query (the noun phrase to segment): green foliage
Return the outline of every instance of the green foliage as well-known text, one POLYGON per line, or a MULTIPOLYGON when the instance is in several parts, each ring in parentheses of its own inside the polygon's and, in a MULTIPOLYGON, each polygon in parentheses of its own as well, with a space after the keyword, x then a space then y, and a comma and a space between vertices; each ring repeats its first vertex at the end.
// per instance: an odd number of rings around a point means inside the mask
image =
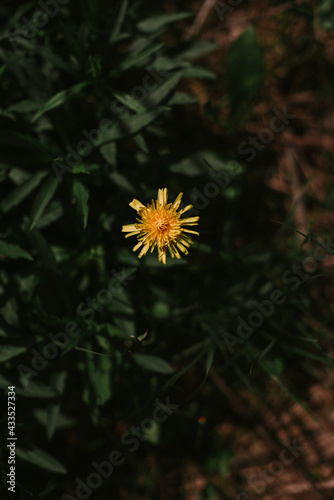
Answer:
POLYGON ((317 3, 317 12, 316 27, 321 30, 333 30, 334 26, 334 11, 332 2, 329 0, 322 0, 317 3))
POLYGON ((8 243, 3 241, 0 241, 0 251, 1 255, 3 255, 12 259, 25 258, 23 259, 33 260, 32 256, 26 251, 21 248, 17 245, 8 243))
POLYGON ((16 453, 19 458, 37 466, 55 473, 62 474, 66 474, 67 472, 65 468, 53 457, 44 451, 36 448, 32 450, 26 451, 20 448, 16 448, 16 453))
POLYGON ((231 103, 230 114, 231 123, 237 123, 246 117, 251 108, 252 102, 263 80, 264 74, 264 63, 262 50, 258 43, 255 29, 249 26, 230 47, 226 59, 226 76, 229 87, 229 95, 231 103))
MULTIPOLYGON (((210 386, 213 366, 231 389, 263 390, 265 376, 272 379, 294 400, 307 407, 287 372, 295 364, 302 375, 317 378, 317 366, 334 366, 321 341, 329 334, 325 327, 315 333, 311 323, 320 306, 312 303, 308 279, 295 292, 281 276, 307 255, 303 249, 289 244, 292 232, 284 226, 274 226, 272 219, 285 221, 284 199, 265 186, 266 166, 257 177, 236 151, 241 138, 232 131, 248 120, 265 79, 265 62, 255 27, 247 27, 229 49, 224 64, 224 103, 229 105, 229 140, 223 137, 218 105, 210 102, 199 111, 198 99, 190 90, 194 84, 222 85, 200 59, 215 53, 219 46, 212 41, 186 38, 182 29, 193 20, 189 12, 161 13, 154 2, 70 1, 42 27, 24 35, 22 16, 33 17, 36 3, 1 5, 0 83, 3 97, 1 110, 0 209, 1 232, 0 257, 4 265, 0 272, 1 387, 6 393, 8 385, 14 385, 18 400, 16 422, 19 441, 16 449, 21 497, 59 499, 64 494, 73 495, 75 477, 86 478, 93 461, 100 462, 111 449, 120 448, 128 460, 96 494, 102 500, 118 495, 133 473, 137 479, 146 453, 156 454, 172 445, 185 458, 196 454, 201 446, 193 431, 202 407, 208 415, 224 402, 221 393, 210 393, 211 403, 202 395, 210 386), (167 257, 166 267, 158 262, 156 251, 139 260, 132 250, 136 240, 124 238, 121 225, 135 223, 136 215, 128 205, 134 197, 147 205, 162 187, 168 187, 169 203, 182 191, 184 205, 195 204, 189 216, 200 215, 199 236, 181 261, 167 257), (287 299, 249 337, 234 345, 232 354, 222 335, 236 332, 238 316, 246 320, 254 310, 254 301, 266 301, 274 287, 283 291, 287 299), (164 422, 155 422, 151 433, 146 429, 137 455, 129 452, 121 440, 122 433, 151 415, 157 399, 166 397, 179 406, 164 422), (129 352, 124 344, 128 336, 140 336, 147 328, 140 352, 129 352)), ((205 448, 208 474, 226 474, 233 452, 216 450, 214 456, 205 448)), ((133 498, 155 498, 133 482, 133 498)), ((330 29, 322 17, 329 5, 321 1, 318 20, 323 29, 330 29)), ((218 494, 214 483, 207 485, 204 499, 218 494)))

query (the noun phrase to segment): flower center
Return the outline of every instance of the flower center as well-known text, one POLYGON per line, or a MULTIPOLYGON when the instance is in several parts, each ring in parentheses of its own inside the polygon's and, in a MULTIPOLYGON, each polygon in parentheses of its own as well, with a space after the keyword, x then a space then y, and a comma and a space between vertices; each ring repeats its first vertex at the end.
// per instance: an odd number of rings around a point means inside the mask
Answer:
POLYGON ((180 228, 178 226, 176 218, 171 214, 164 210, 164 213, 153 213, 147 222, 147 228, 151 235, 151 237, 156 238, 157 243, 160 247, 166 245, 171 241, 175 240, 178 236, 180 232, 180 228))
POLYGON ((166 234, 167 233, 170 231, 171 225, 169 220, 163 219, 165 220, 160 220, 156 221, 156 230, 160 233, 166 234))

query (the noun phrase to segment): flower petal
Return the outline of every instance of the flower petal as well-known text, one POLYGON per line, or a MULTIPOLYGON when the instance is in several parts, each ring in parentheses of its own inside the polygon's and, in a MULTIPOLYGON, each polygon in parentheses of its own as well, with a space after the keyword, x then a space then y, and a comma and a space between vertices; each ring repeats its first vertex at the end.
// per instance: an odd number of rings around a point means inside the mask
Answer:
POLYGON ((127 232, 138 231, 137 226, 136 228, 136 224, 130 224, 128 225, 123 225, 122 230, 122 232, 127 232))
POLYGON ((137 212, 143 208, 145 208, 145 206, 139 201, 135 199, 133 199, 132 202, 129 203, 129 206, 137 211, 137 212))
POLYGON ((178 241, 177 240, 176 244, 181 251, 185 254, 187 255, 188 254, 188 250, 178 241))
MULTIPOLYGON (((173 203, 172 206, 173 209, 177 210, 181 202, 181 200, 183 195, 182 191, 177 197, 173 203)), ((183 213, 181 212, 183 211, 179 212, 179 213, 183 213)))
POLYGON ((178 240, 176 241, 179 242, 187 247, 189 247, 191 243, 192 245, 193 243, 191 239, 188 235, 183 234, 181 238, 178 240))
POLYGON ((150 245, 149 243, 146 243, 143 247, 138 255, 138 258, 140 258, 147 253, 148 249, 149 249, 150 245))
POLYGON ((174 252, 176 256, 177 259, 181 259, 181 256, 178 251, 175 245, 174 246, 174 252))
POLYGON ((185 218, 181 220, 182 224, 184 224, 191 225, 188 223, 193 223, 198 221, 199 220, 199 216, 195 216, 197 217, 191 217, 185 218))
POLYGON ((187 229, 183 229, 183 232, 186 232, 198 235, 201 233, 194 231, 187 229))
POLYGON ((140 234, 140 231, 134 231, 136 232, 132 232, 125 235, 125 239, 126 238, 136 235, 140 234))
POLYGON ((141 240, 140 242, 135 245, 132 250, 135 252, 137 249, 138 251, 138 249, 142 244, 141 240))
POLYGON ((166 264, 166 249, 167 248, 163 247, 164 248, 158 247, 158 254, 159 262, 164 262, 162 263, 166 264))
POLYGON ((157 201, 159 202, 160 206, 166 205, 167 203, 167 188, 163 188, 158 190, 158 197, 157 201))
POLYGON ((179 211, 178 214, 180 214, 180 215, 194 207, 191 204, 187 206, 179 211))
POLYGON ((172 245, 168 245, 168 249, 170 254, 173 259, 175 255, 174 249, 172 245))

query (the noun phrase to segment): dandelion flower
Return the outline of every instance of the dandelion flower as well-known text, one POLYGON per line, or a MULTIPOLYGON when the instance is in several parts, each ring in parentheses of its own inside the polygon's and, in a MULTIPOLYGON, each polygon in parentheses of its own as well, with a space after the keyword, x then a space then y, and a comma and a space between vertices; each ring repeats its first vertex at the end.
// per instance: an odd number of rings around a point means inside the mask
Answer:
POLYGON ((198 224, 199 216, 185 218, 181 218, 181 215, 192 208, 192 204, 187 206, 178 212, 177 210, 180 204, 183 193, 179 194, 173 203, 167 203, 167 188, 163 188, 158 190, 157 200, 152 200, 152 203, 145 206, 139 201, 135 199, 129 204, 132 208, 136 210, 139 216, 137 219, 138 223, 123 226, 122 231, 129 233, 124 237, 137 236, 138 242, 132 250, 135 251, 142 247, 138 255, 140 259, 150 248, 152 252, 157 247, 159 262, 166 264, 166 249, 168 248, 172 258, 181 259, 180 251, 187 255, 188 251, 187 249, 193 242, 187 233, 198 234, 200 233, 186 228, 183 226, 193 226, 198 224))

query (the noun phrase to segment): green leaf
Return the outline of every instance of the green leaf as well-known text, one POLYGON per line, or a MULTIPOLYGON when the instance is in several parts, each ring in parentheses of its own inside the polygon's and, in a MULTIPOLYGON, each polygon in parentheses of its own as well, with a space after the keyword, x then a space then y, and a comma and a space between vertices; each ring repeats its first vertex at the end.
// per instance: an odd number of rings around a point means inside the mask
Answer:
POLYGON ((333 359, 329 357, 327 353, 324 353, 320 355, 318 355, 307 350, 302 349, 292 346, 289 344, 288 348, 289 352, 295 352, 300 355, 303 359, 310 358, 308 359, 313 359, 325 365, 333 367, 334 366, 333 359))
POLYGON ((146 370, 151 371, 158 373, 167 374, 174 373, 174 371, 170 364, 161 358, 157 356, 142 354, 137 353, 132 355, 133 358, 137 364, 146 370))
POLYGON ((178 173, 189 176, 202 175, 217 175, 222 179, 227 179, 233 175, 235 175, 234 171, 230 175, 231 169, 228 162, 226 162, 211 150, 200 150, 176 163, 169 164, 170 171, 174 173, 178 173), (222 172, 226 172, 227 174, 221 175, 222 172))
POLYGON ((54 194, 59 184, 57 177, 52 175, 45 181, 38 192, 34 202, 31 211, 30 220, 31 222, 30 229, 31 231, 40 218, 44 211, 54 194))
POLYGON ((91 385, 96 397, 96 405, 102 405, 110 399, 112 389, 111 376, 112 362, 111 357, 103 356, 98 358, 94 357, 94 351, 90 351, 86 350, 87 354, 87 369, 88 375, 91 385))
POLYGON ((140 132, 132 137, 133 140, 141 150, 145 153, 149 154, 149 151, 144 138, 142 134, 140 132))
POLYGON ((176 22, 183 19, 194 16, 193 12, 185 12, 181 13, 170 13, 158 15, 153 16, 138 23, 138 29, 146 33, 152 33, 159 30, 165 26, 170 23, 176 22))
POLYGON ((104 159, 111 165, 116 166, 116 158, 117 150, 115 142, 111 142, 103 146, 101 146, 100 151, 104 159))
POLYGON ((88 212, 89 210, 88 205, 89 193, 86 187, 84 187, 82 183, 76 180, 73 183, 73 194, 77 202, 78 207, 80 212, 82 216, 82 220, 84 229, 86 228, 87 224, 88 212))
POLYGON ((159 104, 174 88, 178 83, 182 75, 182 71, 179 71, 170 77, 161 84, 151 91, 149 93, 147 100, 148 104, 153 107, 159 104))
POLYGON ((13 327, 18 327, 19 325, 18 311, 18 307, 16 299, 13 297, 6 301, 6 302, 2 308, 1 306, 0 312, 0 316, 4 319, 7 324, 13 327))
POLYGON ((185 79, 186 78, 210 79, 213 80, 217 78, 215 74, 208 70, 199 66, 192 65, 192 66, 183 69, 182 71, 182 75, 185 79))
POLYGON ((98 374, 99 386, 101 405, 105 404, 112 396, 112 361, 111 357, 100 357, 97 364, 99 365, 98 374))
POLYGON ((197 41, 195 42, 187 43, 185 49, 177 55, 177 59, 186 59, 191 60, 199 58, 217 49, 218 48, 218 44, 214 42, 206 41, 197 41))
POLYGON ((109 177, 119 188, 123 190, 131 193, 135 193, 136 191, 135 189, 129 181, 127 177, 117 172, 112 172, 109 177))
POLYGON ((194 96, 183 92, 175 92, 168 102, 167 103, 168 106, 177 105, 183 105, 197 103, 198 99, 194 96))
MULTIPOLYGON (((77 75, 77 67, 73 63, 73 59, 68 62, 56 55, 54 50, 51 50, 43 44, 40 43, 36 43, 36 41, 31 41, 22 36, 21 36, 19 40, 20 49, 23 48, 27 50, 33 55, 40 54, 41 60, 49 62, 48 63, 50 67, 52 65, 61 69, 72 75, 77 75)), ((21 71, 16 62, 19 58, 18 54, 20 53, 19 51, 14 53, 15 61, 15 67, 16 73, 21 71)), ((24 64, 25 56, 21 56, 21 65, 24 64)), ((33 8, 33 3, 32 5, 27 4, 29 9, 33 8)), ((9 69, 13 70, 13 68, 8 64, 9 69)), ((34 71, 34 65, 30 68, 34 71)), ((10 59, 6 58, 6 62, 10 59)), ((20 24, 22 22, 20 19, 20 24)))
POLYGON ((98 325, 102 328, 100 329, 105 329, 109 336, 112 338, 116 337, 121 338, 123 337, 122 331, 118 328, 114 326, 109 323, 105 323, 107 324, 98 325))
POLYGON ((2 211, 6 213, 10 211, 14 207, 21 203, 40 183, 43 178, 47 175, 47 171, 39 171, 41 172, 36 172, 33 176, 18 186, 12 191, 3 199, 1 203, 1 207, 2 211))
MULTIPOLYGON (((52 159, 58 155, 58 150, 44 142, 26 133, 22 133, 17 131, 4 131, 0 137, 0 143, 5 144, 6 146, 10 145, 17 149, 31 150, 28 161, 30 163, 33 156, 38 154, 38 162, 46 162, 48 163, 52 161, 52 159)), ((28 153, 25 150, 24 153, 28 153)))
POLYGON ((36 228, 39 229, 49 226, 51 223, 59 219, 63 214, 63 208, 60 202, 58 201, 52 201, 49 206, 36 224, 36 228))
POLYGON ((90 64, 89 73, 91 73, 94 79, 101 75, 101 64, 99 60, 95 57, 91 56, 89 56, 89 66, 90 64))
POLYGON ((34 52, 39 53, 42 59, 51 63, 56 67, 58 67, 63 70, 73 75, 77 75, 78 70, 77 68, 70 59, 68 62, 63 59, 57 55, 55 49, 51 50, 42 44, 32 44, 24 40, 24 41, 28 48, 32 48, 34 52))
MULTIPOLYGON (((57 420, 57 424, 56 429, 66 429, 73 426, 77 425, 78 421, 74 418, 68 417, 62 414, 59 414, 57 420)), ((34 415, 39 423, 47 428, 49 420, 49 412, 45 409, 39 408, 35 410, 34 411, 34 415)))
POLYGON ((3 74, 7 68, 7 67, 5 64, 1 66, 0 69, 0 78, 1 78, 3 74))
POLYGON ((136 113, 143 113, 147 110, 145 106, 140 102, 129 94, 125 94, 113 93, 114 97, 120 102, 126 106, 127 108, 136 113))
POLYGON ((31 450, 24 450, 20 448, 16 448, 16 453, 18 457, 25 461, 44 469, 57 473, 62 474, 66 474, 67 472, 66 468, 57 460, 46 452, 38 448, 35 447, 31 450))
POLYGON ((57 22, 59 23, 58 30, 62 33, 63 37, 63 41, 66 46, 67 50, 71 55, 70 61, 74 63, 73 68, 78 67, 77 65, 85 66, 87 62, 87 58, 84 52, 83 44, 83 39, 82 35, 79 35, 77 25, 72 22, 67 18, 67 22, 60 17, 62 16, 57 16, 57 22))
POLYGON ((111 77, 119 76, 119 74, 133 67, 139 67, 145 64, 149 60, 150 56, 159 51, 166 44, 161 43, 150 46, 146 49, 139 52, 135 52, 129 55, 125 55, 123 61, 115 68, 111 71, 110 76, 111 77))
POLYGON ((161 56, 156 56, 153 65, 154 72, 155 71, 159 73, 160 71, 165 72, 169 72, 178 69, 184 68, 184 69, 192 67, 192 63, 188 61, 183 61, 179 59, 161 56))
POLYGON ((31 123, 33 123, 44 114, 54 108, 58 107, 66 102, 73 97, 78 95, 84 87, 85 88, 90 82, 83 82, 74 86, 69 89, 61 91, 55 95, 41 106, 39 110, 31 119, 31 123))
POLYGON ((109 133, 105 134, 104 138, 100 143, 96 144, 100 146, 129 135, 135 134, 136 133, 154 120, 164 111, 170 108, 162 106, 151 111, 144 113, 131 116, 111 129, 109 133))
POLYGON ((263 79, 264 73, 264 67, 263 52, 257 41, 256 32, 253 27, 248 27, 231 46, 226 57, 226 78, 228 83, 231 106, 230 113, 232 121, 236 123, 241 120, 249 109, 253 99, 263 79))
POLYGON ((0 348, 0 362, 3 362, 16 356, 17 356, 26 351, 26 347, 20 347, 9 345, 7 345, 0 348))
POLYGON ((170 390, 170 389, 184 373, 185 373, 201 359, 203 355, 203 353, 201 353, 195 357, 188 365, 182 368, 179 372, 175 373, 161 386, 157 392, 156 391, 155 397, 160 397, 164 394, 170 390))
POLYGON ((32 261, 34 260, 30 254, 26 251, 22 249, 17 245, 8 243, 3 241, 0 241, 0 254, 13 259, 24 258, 32 261))
POLYGON ((193 393, 188 396, 184 402, 193 400, 193 399, 197 393, 198 394, 206 382, 208 376, 213 362, 214 354, 214 350, 210 349, 208 353, 207 359, 206 362, 205 376, 202 382, 201 383, 193 393))
MULTIPOLYGON (((16 387, 16 392, 23 397, 47 399, 51 399, 59 395, 58 392, 51 387, 39 383, 35 383, 31 381, 27 381, 23 377, 22 382, 26 386, 23 388, 16 387)), ((21 366, 25 367, 25 365, 18 365, 21 366)), ((29 370, 31 368, 28 366, 29 370)))
POLYGON ((128 4, 128 0, 122 0, 122 4, 118 7, 118 13, 112 26, 110 34, 109 43, 111 44, 116 41, 118 39, 121 28, 122 25, 125 18, 125 15, 127 11, 128 4))
POLYGON ((177 173, 188 176, 192 177, 198 175, 202 175, 206 172, 203 164, 202 157, 196 153, 185 158, 179 162, 170 164, 168 169, 173 173, 177 173))
POLYGON ((34 111, 40 107, 41 103, 30 100, 24 100, 13 104, 4 111, 8 112, 27 113, 34 111))
POLYGON ((78 174, 82 173, 87 175, 91 175, 91 172, 82 164, 75 166, 72 169, 72 173, 74 174, 78 174))
POLYGON ((81 328, 79 333, 67 339, 67 341, 62 351, 62 356, 63 356, 73 349, 79 344, 82 345, 84 340, 89 334, 89 329, 85 329, 81 330, 81 328))
POLYGON ((35 249, 39 257, 41 262, 43 263, 45 267, 51 269, 57 273, 57 263, 53 252, 49 244, 42 234, 37 228, 33 228, 28 235, 30 242, 31 247, 35 249))
MULTIPOLYGON (((58 402, 57 404, 53 404, 49 406, 47 416, 47 436, 50 441, 57 427, 60 414, 60 405, 58 402)), ((67 376, 67 371, 62 372, 58 373, 54 376, 53 385, 55 389, 60 393, 58 394, 63 394, 65 388, 67 376)))
POLYGON ((317 2, 315 7, 316 11, 316 25, 317 29, 322 30, 334 30, 334 6, 332 0, 322 0, 317 2))

